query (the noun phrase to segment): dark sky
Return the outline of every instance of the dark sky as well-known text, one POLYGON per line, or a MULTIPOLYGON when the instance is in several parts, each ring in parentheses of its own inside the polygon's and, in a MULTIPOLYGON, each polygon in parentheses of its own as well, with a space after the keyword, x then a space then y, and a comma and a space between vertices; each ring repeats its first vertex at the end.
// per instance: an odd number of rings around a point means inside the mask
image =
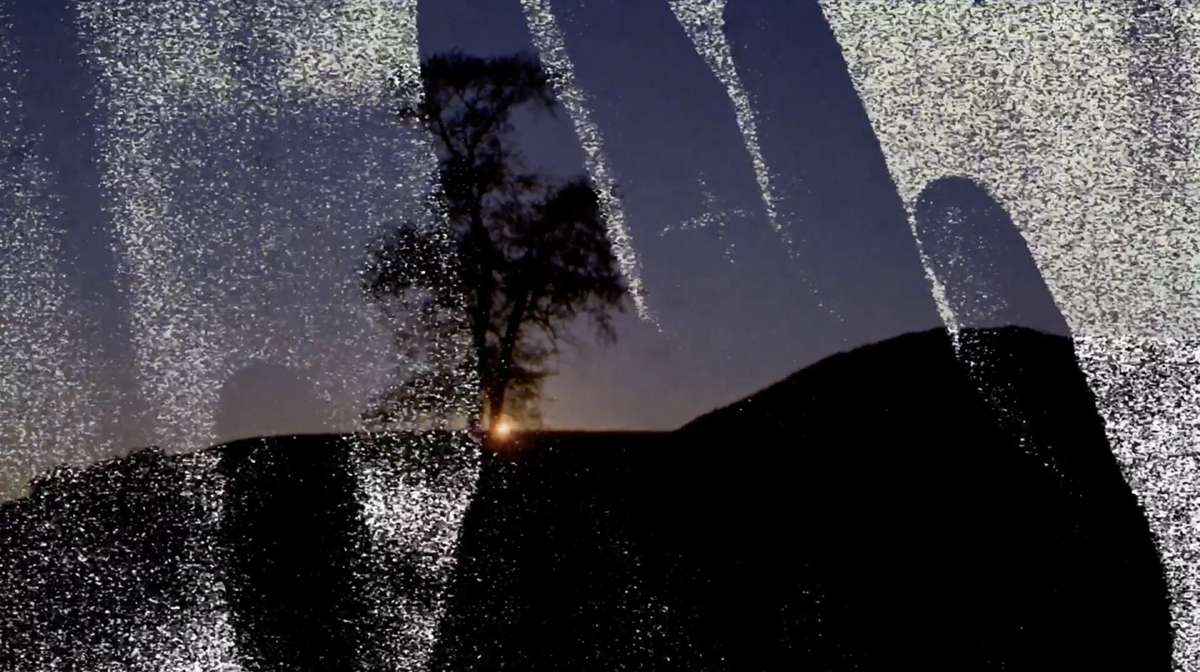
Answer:
MULTIPOLYGON (((652 304, 666 333, 661 334, 631 318, 621 326, 621 343, 614 351, 592 351, 569 366, 551 388, 562 398, 549 412, 569 424, 668 427, 760 388, 821 357, 856 345, 939 324, 904 215, 867 119, 850 82, 839 49, 815 2, 730 2, 725 17, 739 71, 756 104, 762 145, 798 255, 792 260, 770 226, 730 99, 663 1, 555 2, 580 85, 594 99, 593 114, 618 180, 652 304), (724 208, 746 210, 748 217, 730 217, 724 242, 712 231, 660 231, 701 213, 705 205, 700 178, 724 208), (823 300, 843 316, 842 324, 821 307, 804 282, 806 272, 823 300), (732 265, 723 248, 733 243, 732 265)), ((468 52, 499 53, 528 48, 529 37, 517 2, 474 3, 488 8, 463 11, 457 2, 422 5, 422 49, 431 52, 459 46, 468 52)), ((528 132, 530 153, 559 170, 577 170, 582 157, 564 114, 556 128, 544 121, 528 132)))
MULTIPOLYGON (((729 97, 663 1, 555 2, 580 85, 594 100, 592 111, 619 184, 650 299, 665 333, 630 318, 621 324, 619 347, 572 359, 551 387, 561 400, 549 408, 551 420, 573 425, 668 428, 760 388, 821 357, 852 346, 939 324, 908 226, 865 115, 852 88, 836 44, 815 3, 731 2, 726 12, 728 31, 743 81, 755 100, 762 146, 798 253, 793 260, 770 225, 729 97), (714 230, 661 231, 704 212, 702 179, 723 209, 747 211, 747 217, 730 217, 723 241, 714 230), (823 301, 842 314, 844 325, 822 308, 805 283, 806 273, 823 301), (732 263, 726 258, 726 245, 733 244, 732 263)), ((422 49, 428 53, 455 47, 474 53, 502 53, 528 48, 529 36, 517 2, 474 3, 476 10, 463 11, 459 2, 422 5, 422 49)), ((564 114, 558 123, 529 124, 527 151, 555 170, 578 170, 583 157, 564 114)))
MULTIPOLYGON (((555 9, 619 188, 659 331, 629 313, 618 322, 619 343, 610 349, 591 346, 564 358, 548 389, 547 423, 566 428, 671 429, 698 415, 753 392, 829 354, 903 333, 941 326, 904 211, 832 33, 814 0, 729 0, 725 19, 739 73, 754 102, 761 144, 779 201, 780 217, 794 241, 793 256, 770 225, 730 100, 663 0, 555 0, 555 9), (671 230, 706 210, 702 179, 721 209, 746 213, 729 217, 725 230, 671 230), (840 315, 818 306, 818 298, 840 315)), ((26 77, 21 94, 46 139, 42 149, 57 176, 71 251, 63 269, 81 289, 83 309, 95 316, 100 345, 119 380, 129 368, 128 324, 115 278, 111 225, 103 215, 89 80, 80 62, 65 0, 20 0, 11 19, 26 77)), ((482 56, 532 49, 519 0, 435 0, 420 2, 421 50, 426 54, 457 48, 482 56)), ((583 154, 564 110, 555 117, 522 118, 519 127, 526 156, 549 173, 582 172, 583 154)), ((369 126, 352 125, 323 139, 332 146, 359 147, 371 140, 369 126)), ((1031 326, 1056 325, 1050 310, 1021 317, 1031 326)), ((277 152, 306 128, 302 120, 275 140, 277 152)))

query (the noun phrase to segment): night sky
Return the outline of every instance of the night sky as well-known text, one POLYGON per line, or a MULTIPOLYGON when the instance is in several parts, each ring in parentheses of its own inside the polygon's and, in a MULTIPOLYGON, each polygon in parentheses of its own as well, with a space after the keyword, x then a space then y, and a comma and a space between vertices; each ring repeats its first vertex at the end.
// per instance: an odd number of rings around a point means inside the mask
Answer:
MULTIPOLYGON (((546 423, 551 427, 590 429, 672 429, 705 412, 750 394, 827 355, 897 335, 941 325, 903 208, 834 38, 815 0, 729 0, 726 27, 740 76, 753 98, 761 143, 779 201, 781 220, 794 241, 791 253, 770 225, 730 98, 673 16, 665 0, 559 0, 554 3, 578 77, 604 141, 642 267, 650 307, 662 329, 638 320, 632 309, 618 321, 618 345, 607 349, 590 344, 564 357, 547 390, 546 423), (722 229, 678 230, 682 223, 705 213, 711 196, 728 224, 722 229)), ((115 269, 112 228, 103 208, 90 78, 81 62, 66 0, 17 2, 11 21, 23 74, 21 93, 28 115, 45 138, 40 146, 55 176, 70 251, 59 269, 78 290, 77 305, 95 330, 89 337, 108 363, 113 387, 131 387, 129 327, 115 269)), ((420 3, 421 50, 426 55, 455 48, 483 57, 532 49, 519 0, 438 0, 420 3)), ((554 117, 526 116, 518 120, 523 150, 532 165, 562 176, 583 171, 583 153, 564 110, 554 117)), ((329 159, 328 171, 342 170, 362 148, 389 133, 385 113, 333 131, 324 121, 322 147, 343 147, 341 156, 329 159)), ((261 151, 285 155, 304 140, 305 114, 324 114, 298 107, 288 129, 261 142, 261 151)), ((1061 321, 1051 305, 1019 316, 1026 325, 1056 331, 1061 321)), ((286 431, 303 425, 303 419, 285 412, 276 429, 286 431)))

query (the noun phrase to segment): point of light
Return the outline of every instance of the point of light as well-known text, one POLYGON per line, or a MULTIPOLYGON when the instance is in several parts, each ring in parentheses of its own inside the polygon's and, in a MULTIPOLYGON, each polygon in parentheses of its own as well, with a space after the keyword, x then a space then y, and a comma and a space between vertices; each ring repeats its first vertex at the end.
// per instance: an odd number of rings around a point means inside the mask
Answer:
POLYGON ((513 430, 511 423, 505 420, 499 421, 494 429, 494 435, 498 438, 504 439, 510 436, 513 430))

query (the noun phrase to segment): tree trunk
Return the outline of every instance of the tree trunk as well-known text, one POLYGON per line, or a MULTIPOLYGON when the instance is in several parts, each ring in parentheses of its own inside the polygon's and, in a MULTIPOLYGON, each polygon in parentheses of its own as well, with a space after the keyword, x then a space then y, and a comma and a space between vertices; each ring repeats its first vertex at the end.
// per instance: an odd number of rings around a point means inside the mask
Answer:
POLYGON ((489 258, 489 235, 483 222, 481 198, 476 198, 472 205, 470 236, 474 237, 477 250, 477 257, 474 262, 479 264, 478 275, 480 286, 476 288, 476 300, 472 310, 472 337, 477 359, 476 366, 483 398, 489 403, 488 414, 489 421, 494 417, 492 400, 496 383, 489 374, 490 364, 487 349, 487 336, 493 300, 493 285, 492 270, 489 258))
POLYGON ((511 370, 513 359, 513 353, 531 296, 531 291, 523 290, 517 297, 500 344, 495 378, 489 399, 489 427, 495 427, 501 416, 508 383, 511 377, 511 370))

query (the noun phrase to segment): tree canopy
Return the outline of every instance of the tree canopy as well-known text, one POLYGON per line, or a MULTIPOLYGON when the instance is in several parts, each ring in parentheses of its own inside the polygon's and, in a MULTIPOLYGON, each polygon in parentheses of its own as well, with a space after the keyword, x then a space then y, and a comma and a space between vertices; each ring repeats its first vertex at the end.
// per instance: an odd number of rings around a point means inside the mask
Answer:
MULTIPOLYGON (((542 386, 561 343, 573 343, 570 329, 577 319, 586 318, 600 343, 614 342, 613 313, 625 310, 626 289, 607 238, 597 193, 584 175, 559 178, 526 171, 512 123, 513 113, 522 108, 554 113, 555 104, 550 83, 538 60, 527 54, 482 58, 452 52, 425 59, 421 72, 424 90, 418 104, 401 106, 399 118, 418 121, 436 139, 441 193, 436 196, 446 217, 444 231, 405 222, 372 243, 363 279, 363 292, 389 315, 397 326, 397 344, 415 361, 417 349, 453 359, 465 344, 474 360, 481 404, 492 428, 503 415, 529 423, 539 420, 542 386), (448 337, 455 329, 470 335, 460 342, 448 337)), ((445 378, 424 367, 412 367, 366 416, 384 425, 401 417, 400 409, 425 414, 449 394, 445 378)))

